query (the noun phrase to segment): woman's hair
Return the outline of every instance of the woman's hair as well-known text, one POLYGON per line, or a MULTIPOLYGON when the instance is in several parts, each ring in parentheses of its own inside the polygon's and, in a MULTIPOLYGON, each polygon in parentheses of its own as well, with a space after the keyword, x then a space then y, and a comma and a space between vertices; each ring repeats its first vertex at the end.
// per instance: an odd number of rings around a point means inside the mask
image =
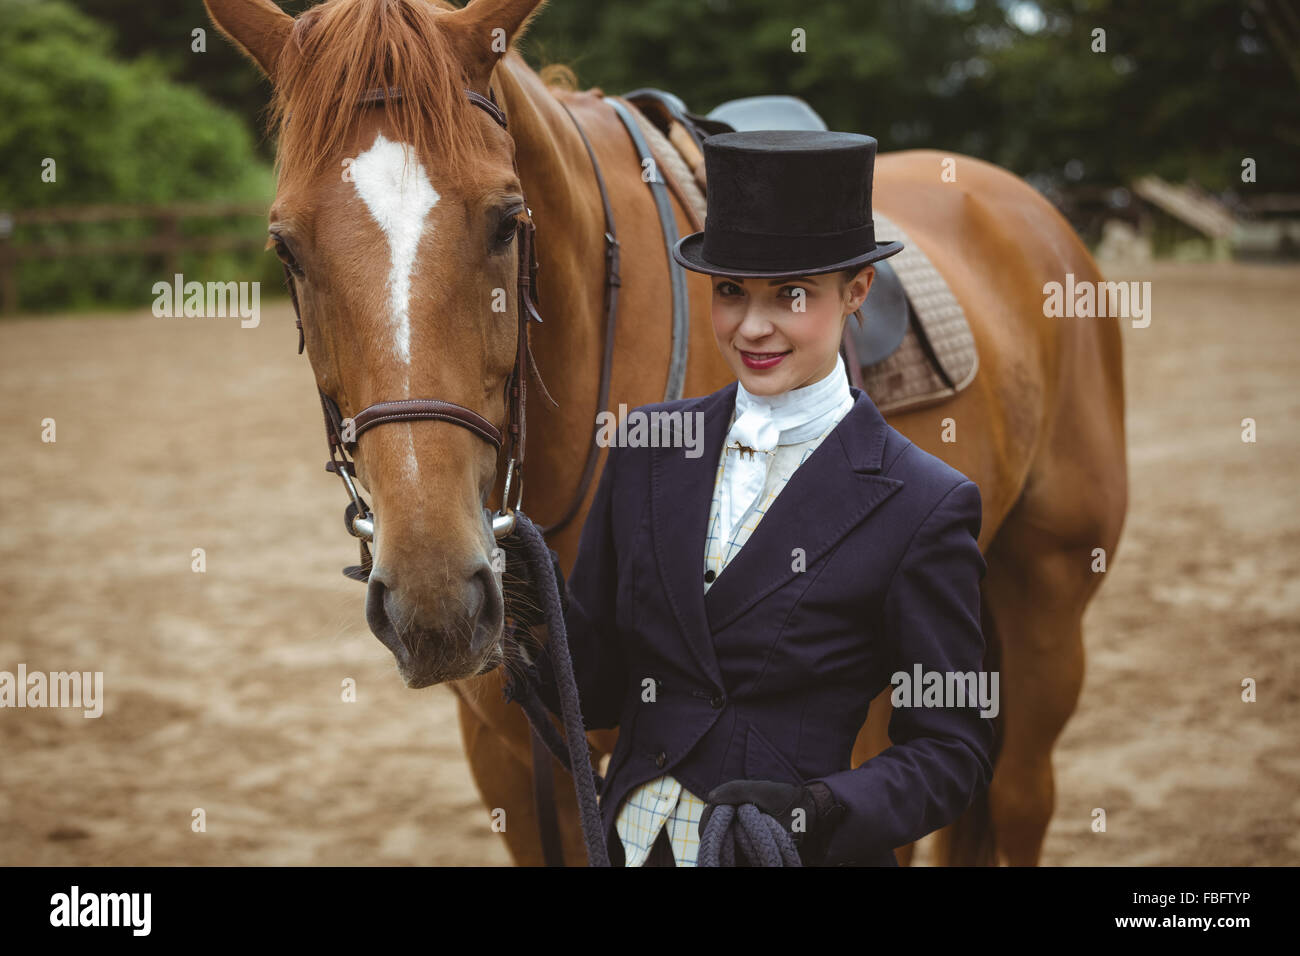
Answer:
POLYGON ((864 266, 859 265, 849 267, 838 273, 840 276, 840 284, 841 288, 845 287, 856 276, 863 270, 864 266))

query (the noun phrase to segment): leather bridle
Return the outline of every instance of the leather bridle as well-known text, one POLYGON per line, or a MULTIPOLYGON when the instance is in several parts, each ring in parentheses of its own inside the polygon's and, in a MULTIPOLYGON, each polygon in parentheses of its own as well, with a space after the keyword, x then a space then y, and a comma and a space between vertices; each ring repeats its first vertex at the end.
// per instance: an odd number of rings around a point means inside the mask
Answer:
MULTIPOLYGON (((374 515, 357 488, 353 455, 361 433, 387 423, 426 420, 445 421, 465 428, 500 450, 506 441, 508 458, 501 508, 493 517, 492 530, 496 539, 506 537, 514 530, 515 514, 522 500, 522 477, 525 452, 525 426, 526 380, 530 368, 535 369, 528 342, 527 326, 530 319, 541 322, 535 297, 537 262, 534 238, 535 227, 525 198, 524 203, 529 218, 519 220, 516 235, 519 243, 517 278, 518 317, 516 359, 506 385, 507 420, 504 432, 472 409, 442 399, 407 399, 374 403, 350 419, 344 419, 335 400, 320 391, 330 458, 325 468, 339 476, 351 500, 345 513, 345 528, 360 542, 361 564, 344 569, 347 576, 364 582, 369 578, 373 561, 367 544, 374 539, 374 515), (516 497, 511 505, 512 485, 516 497)), ((505 114, 494 100, 466 88, 465 95, 504 129, 508 128, 505 114)), ((285 273, 299 333, 299 355, 305 350, 305 338, 293 274, 286 263, 285 273)), ((383 103, 401 99, 400 88, 370 91, 362 96, 363 103, 383 103)))

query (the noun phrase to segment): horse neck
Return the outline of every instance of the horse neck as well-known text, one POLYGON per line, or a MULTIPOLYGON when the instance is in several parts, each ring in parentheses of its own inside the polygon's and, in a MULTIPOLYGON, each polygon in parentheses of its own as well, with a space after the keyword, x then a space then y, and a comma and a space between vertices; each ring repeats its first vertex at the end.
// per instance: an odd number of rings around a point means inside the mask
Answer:
MULTIPOLYGON (((497 67, 493 79, 515 143, 517 167, 529 206, 534 212, 538 227, 539 259, 558 251, 582 248, 588 229, 600 238, 605 228, 597 197, 595 217, 587 193, 595 194, 596 187, 587 153, 573 121, 557 99, 557 92, 547 86, 517 53, 509 53, 497 67)), ((565 286, 603 284, 603 273, 594 275, 565 275, 565 286)), ((574 256, 551 255, 563 262, 575 262, 574 256)), ((561 92, 559 96, 582 96, 586 94, 561 92)), ((563 291, 548 288, 547 293, 563 291)))
MULTIPOLYGON (((531 381, 527 405, 526 510, 545 522, 557 519, 578 486, 586 456, 573 456, 571 437, 592 435, 605 337, 604 289, 605 285, 603 209, 586 149, 572 119, 556 98, 587 95, 553 91, 516 53, 508 54, 494 71, 493 86, 506 115, 515 144, 517 169, 536 225, 539 310, 544 323, 531 329, 530 342, 540 375, 558 408, 531 381)), ((562 553, 575 546, 583 522, 575 520, 551 543, 562 553)))

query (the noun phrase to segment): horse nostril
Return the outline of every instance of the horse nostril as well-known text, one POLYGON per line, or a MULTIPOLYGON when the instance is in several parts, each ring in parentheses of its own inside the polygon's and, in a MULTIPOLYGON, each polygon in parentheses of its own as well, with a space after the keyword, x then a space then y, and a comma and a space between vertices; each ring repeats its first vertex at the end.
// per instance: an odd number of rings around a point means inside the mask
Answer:
POLYGON ((379 573, 374 573, 368 585, 365 610, 367 623, 373 633, 397 658, 399 662, 408 661, 410 654, 409 650, 401 640, 388 609, 391 594, 379 573))
POLYGON ((504 617, 503 598, 494 573, 487 561, 480 561, 464 581, 458 598, 454 591, 441 595, 441 599, 422 608, 404 604, 401 592, 390 586, 388 577, 378 565, 371 576, 366 595, 366 619, 372 633, 394 654, 406 677, 408 670, 423 682, 442 665, 438 663, 468 658, 484 667, 494 647, 499 643, 504 617))
POLYGON ((376 575, 372 575, 367 588, 365 612, 368 625, 378 635, 388 623, 387 613, 384 608, 384 600, 387 589, 385 584, 376 575))
POLYGON ((470 650, 473 655, 481 655, 499 639, 504 616, 503 600, 494 574, 489 564, 483 564, 473 575, 469 585, 470 597, 467 603, 474 618, 473 633, 470 650))

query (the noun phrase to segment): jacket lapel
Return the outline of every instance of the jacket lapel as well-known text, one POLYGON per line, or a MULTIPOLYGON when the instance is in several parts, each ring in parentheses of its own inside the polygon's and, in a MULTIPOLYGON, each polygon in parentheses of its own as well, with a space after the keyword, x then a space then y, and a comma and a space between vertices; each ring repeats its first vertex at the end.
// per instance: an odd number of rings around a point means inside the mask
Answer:
POLYGON ((749 608, 802 573, 796 566, 795 548, 803 550, 802 568, 810 567, 904 484, 901 480, 873 473, 879 472, 889 426, 865 393, 853 388, 855 404, 802 465, 795 470, 739 552, 729 562, 703 598, 710 632, 720 631, 749 608))
POLYGON ((748 608, 795 577, 793 549, 802 547, 809 567, 904 483, 878 474, 889 427, 865 393, 852 387, 855 405, 791 477, 745 544, 705 594, 703 585, 704 551, 715 477, 727 424, 734 408, 736 382, 682 410, 684 414, 704 412, 703 454, 689 459, 681 447, 654 449, 651 486, 652 527, 655 555, 676 618, 691 651, 707 675, 722 683, 711 637, 748 608))
POLYGON ((684 414, 703 413, 704 419, 702 454, 697 458, 688 458, 683 447, 654 449, 651 482, 652 533, 656 558, 672 609, 689 647, 704 671, 720 685, 721 678, 704 609, 704 548, 715 477, 726 427, 734 408, 735 382, 683 409, 684 414))

